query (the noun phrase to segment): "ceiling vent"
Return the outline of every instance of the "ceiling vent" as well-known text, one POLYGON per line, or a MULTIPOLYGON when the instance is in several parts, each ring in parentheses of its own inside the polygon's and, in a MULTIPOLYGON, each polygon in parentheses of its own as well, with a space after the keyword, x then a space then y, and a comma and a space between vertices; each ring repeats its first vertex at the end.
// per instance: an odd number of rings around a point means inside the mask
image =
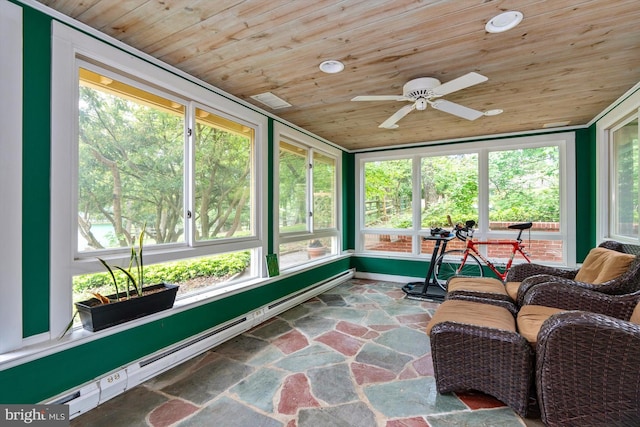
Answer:
POLYGON ((263 93, 251 96, 251 98, 273 109, 279 109, 289 107, 293 106, 292 105, 270 92, 263 93))

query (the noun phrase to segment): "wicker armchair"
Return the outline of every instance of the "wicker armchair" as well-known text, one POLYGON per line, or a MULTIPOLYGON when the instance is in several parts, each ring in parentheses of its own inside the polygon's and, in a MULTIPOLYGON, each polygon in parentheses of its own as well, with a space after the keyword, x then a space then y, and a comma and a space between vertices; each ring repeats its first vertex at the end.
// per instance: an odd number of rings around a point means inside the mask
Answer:
POLYGON ((501 293, 478 292, 471 289, 454 291, 447 294, 447 299, 463 299, 480 301, 482 299, 498 300, 515 303, 516 309, 524 304, 525 295, 532 289, 543 283, 560 283, 600 292, 605 294, 616 295, 630 293, 640 290, 640 246, 634 245, 628 245, 613 241, 605 241, 598 246, 600 247, 637 256, 623 275, 599 284, 590 283, 574 280, 579 269, 568 270, 532 263, 519 264, 512 267, 507 276, 506 282, 521 282, 517 292, 517 298, 514 300, 501 289, 501 293))
POLYGON ((429 335, 437 391, 443 393, 476 390, 493 396, 505 403, 521 416, 526 417, 536 408, 533 381, 534 349, 515 329, 515 320, 512 312, 500 306, 453 300, 444 302, 436 311, 427 329, 429 335), (487 307, 491 313, 497 313, 494 318, 506 319, 505 325, 501 326, 469 312, 474 310, 470 305, 485 311, 487 307), (455 314, 448 310, 451 306, 468 315, 457 322, 455 314))
POLYGON ((611 317, 593 313, 571 311, 557 314, 545 321, 538 335, 536 370, 535 378, 542 421, 549 427, 627 426, 640 425, 640 325, 611 317))

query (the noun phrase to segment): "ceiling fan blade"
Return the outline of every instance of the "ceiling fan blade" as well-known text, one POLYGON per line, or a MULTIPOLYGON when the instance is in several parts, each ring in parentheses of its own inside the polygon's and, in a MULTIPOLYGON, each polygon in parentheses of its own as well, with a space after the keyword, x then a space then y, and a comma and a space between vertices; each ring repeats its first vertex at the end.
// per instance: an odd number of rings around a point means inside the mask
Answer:
POLYGON ((400 95, 381 95, 377 96, 357 96, 351 99, 351 101, 405 101, 410 99, 404 96, 400 95))
POLYGON ((449 101, 443 100, 438 100, 431 103, 431 106, 435 109, 449 113, 468 120, 475 120, 480 117, 484 115, 484 113, 449 101))
POLYGON ((433 89, 433 91, 437 96, 441 96, 466 88, 483 82, 488 80, 488 78, 480 74, 473 72, 467 74, 455 79, 445 83, 433 89))
POLYGON ((380 123, 379 128, 394 129, 398 127, 397 122, 408 114, 415 109, 415 103, 412 103, 403 107, 400 109, 381 124, 380 123))

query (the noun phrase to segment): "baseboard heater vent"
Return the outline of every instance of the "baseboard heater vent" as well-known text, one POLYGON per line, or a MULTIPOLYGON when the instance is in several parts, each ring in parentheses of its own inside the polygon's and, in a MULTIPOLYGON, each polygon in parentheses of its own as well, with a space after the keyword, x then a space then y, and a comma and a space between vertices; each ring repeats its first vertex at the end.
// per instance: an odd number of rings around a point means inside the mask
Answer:
POLYGON ((202 336, 198 337, 169 350, 158 355, 143 360, 139 362, 140 367, 144 367, 161 359, 171 354, 175 353, 196 343, 204 340, 227 330, 231 328, 247 321, 247 317, 243 317, 243 318, 222 327, 216 329, 207 333, 202 336))
POLYGON ((67 404, 70 408, 70 418, 74 418, 83 413, 163 372, 204 352, 299 304, 332 288, 354 276, 354 270, 349 270, 340 274, 259 308, 238 318, 229 321, 175 346, 141 360, 89 383, 67 394, 57 397, 46 403, 55 404, 67 404))

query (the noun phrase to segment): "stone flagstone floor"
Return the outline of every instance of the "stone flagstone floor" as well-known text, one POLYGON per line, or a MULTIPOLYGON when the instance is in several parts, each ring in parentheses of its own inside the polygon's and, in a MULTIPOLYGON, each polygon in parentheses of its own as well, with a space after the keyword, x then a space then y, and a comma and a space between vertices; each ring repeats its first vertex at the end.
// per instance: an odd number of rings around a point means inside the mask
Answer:
POLYGON ((72 420, 71 426, 110 427, 140 426, 289 427, 437 427, 441 426, 540 427, 540 420, 522 419, 499 401, 481 394, 438 394, 435 387, 429 341, 423 330, 438 304, 405 299, 399 283, 352 279, 248 331, 72 420))

